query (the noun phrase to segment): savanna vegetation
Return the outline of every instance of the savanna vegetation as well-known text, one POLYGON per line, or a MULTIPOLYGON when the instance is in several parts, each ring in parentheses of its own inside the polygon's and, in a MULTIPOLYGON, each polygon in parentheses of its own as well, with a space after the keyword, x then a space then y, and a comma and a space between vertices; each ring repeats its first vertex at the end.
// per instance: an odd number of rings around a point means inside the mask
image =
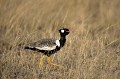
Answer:
POLYGON ((0 79, 120 79, 120 0, 0 0, 0 79), (36 41, 43 38, 59 38, 59 34, 58 31, 61 27, 65 27, 70 29, 70 33, 67 37, 66 45, 58 52, 51 56, 54 62, 65 67, 62 69, 58 67, 54 67, 47 63, 46 58, 44 60, 44 64, 40 69, 38 66, 40 57, 44 56, 40 53, 36 53, 32 51, 23 49, 24 44, 31 42, 36 41), (33 64, 33 55, 36 54, 35 57, 33 64))

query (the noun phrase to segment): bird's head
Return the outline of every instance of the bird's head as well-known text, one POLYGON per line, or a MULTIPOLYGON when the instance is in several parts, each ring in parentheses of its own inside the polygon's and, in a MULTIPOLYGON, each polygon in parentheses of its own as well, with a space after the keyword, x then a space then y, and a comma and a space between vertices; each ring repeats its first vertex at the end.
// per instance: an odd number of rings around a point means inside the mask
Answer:
POLYGON ((59 28, 59 33, 64 36, 68 35, 70 33, 69 29, 65 28, 61 28, 60 30, 59 28))

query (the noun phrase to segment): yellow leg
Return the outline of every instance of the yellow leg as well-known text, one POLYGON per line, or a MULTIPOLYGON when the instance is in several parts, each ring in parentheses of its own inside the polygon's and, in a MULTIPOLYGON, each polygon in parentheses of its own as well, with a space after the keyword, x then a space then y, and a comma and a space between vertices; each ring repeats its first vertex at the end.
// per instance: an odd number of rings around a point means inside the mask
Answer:
POLYGON ((33 65, 35 60, 36 54, 34 52, 33 59, 32 63, 33 61, 33 65))
POLYGON ((44 57, 43 55, 40 59, 39 66, 40 69, 43 64, 43 61, 44 57))
POLYGON ((61 67, 63 67, 57 64, 55 64, 51 62, 51 58, 49 56, 48 59, 48 63, 54 66, 61 67))

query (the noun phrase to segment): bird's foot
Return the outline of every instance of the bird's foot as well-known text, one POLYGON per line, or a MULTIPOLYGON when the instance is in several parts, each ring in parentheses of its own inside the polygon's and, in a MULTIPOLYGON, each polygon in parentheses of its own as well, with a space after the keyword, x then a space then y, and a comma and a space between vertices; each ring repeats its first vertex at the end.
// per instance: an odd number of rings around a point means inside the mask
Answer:
POLYGON ((65 68, 62 66, 51 62, 51 58, 49 56, 48 58, 48 63, 54 66, 54 67, 65 68))

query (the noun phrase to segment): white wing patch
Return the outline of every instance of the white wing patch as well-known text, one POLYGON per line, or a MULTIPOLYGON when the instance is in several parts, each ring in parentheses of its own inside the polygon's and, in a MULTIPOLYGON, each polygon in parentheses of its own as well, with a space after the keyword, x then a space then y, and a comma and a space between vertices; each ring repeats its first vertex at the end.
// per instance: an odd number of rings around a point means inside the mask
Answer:
POLYGON ((55 40, 57 41, 55 42, 58 47, 60 47, 60 41, 59 40, 55 40))
POLYGON ((43 50, 53 50, 57 47, 55 46, 49 47, 45 46, 43 47, 35 47, 36 49, 43 50))

